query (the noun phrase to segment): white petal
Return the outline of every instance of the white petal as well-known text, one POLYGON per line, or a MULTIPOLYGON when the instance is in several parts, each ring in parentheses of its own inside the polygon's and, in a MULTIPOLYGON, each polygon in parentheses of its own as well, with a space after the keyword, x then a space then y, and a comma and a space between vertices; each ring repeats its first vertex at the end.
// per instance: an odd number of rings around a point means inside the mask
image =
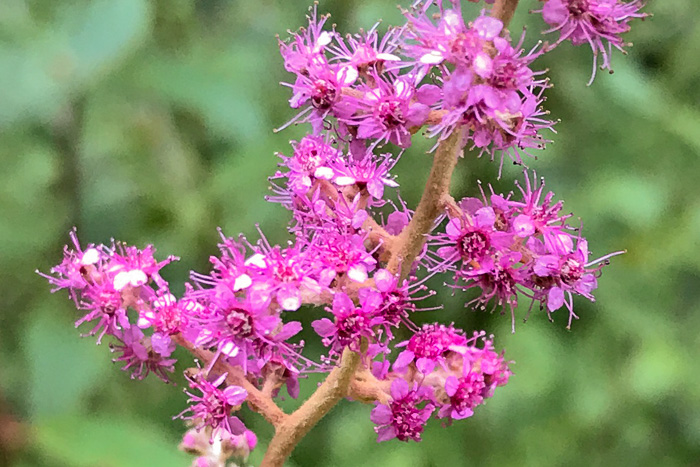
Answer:
POLYGON ((234 344, 235 343, 229 341, 227 343, 220 347, 221 352, 230 357, 235 357, 239 352, 239 347, 234 344))
POLYGON ((346 186, 354 184, 356 180, 352 177, 346 176, 340 176, 335 179, 335 183, 338 185, 342 186, 346 186))
POLYGON ((397 80, 394 85, 397 95, 400 95, 404 93, 407 85, 405 81, 401 80, 397 80))
POLYGON ((384 53, 378 53, 376 57, 381 60, 388 61, 401 61, 400 57, 397 56, 392 54, 384 53))
POLYGON ((89 265, 96 264, 99 260, 100 255, 97 249, 91 248, 84 252, 83 256, 80 262, 83 265, 89 265))
POLYGON ((346 86, 352 84, 357 80, 358 76, 358 72, 355 68, 350 66, 346 66, 339 69, 337 73, 337 78, 340 83, 346 86))
POLYGON ((234 291, 237 291, 248 288, 252 283, 251 277, 246 274, 242 274, 236 278, 234 282, 234 291))
POLYGON ((317 168, 314 173, 314 176, 317 178, 329 180, 333 177, 334 173, 332 169, 328 167, 323 166, 317 168))
POLYGON ((245 266, 249 266, 251 265, 255 266, 259 268, 265 268, 268 266, 265 262, 265 258, 264 254, 256 253, 246 260, 244 264, 245 266))
POLYGON ((361 283, 367 280, 368 276, 365 267, 361 265, 356 265, 349 269, 347 273, 348 277, 353 281, 361 283))
POLYGON ((114 277, 113 284, 115 290, 120 291, 128 285, 130 280, 129 273, 125 271, 120 272, 114 277))
POLYGON ((332 40, 333 36, 332 34, 327 31, 323 31, 319 36, 317 40, 317 45, 322 46, 328 45, 332 40))
POLYGON ((424 64, 435 65, 440 63, 445 59, 441 52, 437 51, 432 51, 424 55, 420 58, 420 62, 424 64))
POLYGON ((128 272, 129 278, 129 282, 131 286, 136 287, 146 284, 148 282, 148 278, 146 274, 141 270, 133 270, 128 272))

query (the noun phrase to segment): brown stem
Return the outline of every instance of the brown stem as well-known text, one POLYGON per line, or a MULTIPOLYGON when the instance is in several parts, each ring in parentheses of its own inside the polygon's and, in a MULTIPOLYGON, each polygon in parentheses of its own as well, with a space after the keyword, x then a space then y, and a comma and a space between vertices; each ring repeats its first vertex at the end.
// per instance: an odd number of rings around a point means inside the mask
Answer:
POLYGON ((349 388, 349 396, 353 399, 365 403, 369 403, 377 401, 383 404, 387 405, 390 399, 390 388, 392 379, 388 378, 380 380, 375 377, 369 369, 365 368, 360 368, 354 375, 349 388))
MULTIPOLYGON (((280 426, 289 416, 282 411, 274 402, 270 397, 265 394, 252 384, 245 376, 243 372, 240 368, 229 365, 219 358, 213 368, 220 374, 227 373, 227 383, 242 387, 248 392, 247 401, 253 410, 259 413, 271 424, 276 427, 280 426)), ((174 339, 178 344, 185 348, 197 358, 207 365, 211 362, 214 357, 214 353, 209 351, 197 348, 180 335, 175 335, 174 339)))
POLYGON ((504 29, 506 29, 511 21, 515 11, 518 5, 519 0, 496 0, 491 10, 491 16, 501 20, 503 24, 504 29))
POLYGON ((417 255, 421 252, 426 240, 426 234, 433 228, 433 223, 442 210, 442 200, 444 195, 448 194, 452 175, 462 148, 464 128, 459 128, 454 130, 450 136, 439 144, 435 154, 432 167, 422 197, 410 222, 398 236, 395 241, 393 254, 387 268, 390 272, 397 273, 401 268, 401 277, 405 278, 408 274, 417 255))
POLYGON ((260 467, 282 467, 286 459, 298 443, 311 429, 324 416, 343 398, 347 396, 350 382, 360 360, 360 355, 346 348, 343 353, 340 364, 332 370, 327 378, 308 400, 285 420, 282 424, 276 427, 276 433, 269 445, 260 467))

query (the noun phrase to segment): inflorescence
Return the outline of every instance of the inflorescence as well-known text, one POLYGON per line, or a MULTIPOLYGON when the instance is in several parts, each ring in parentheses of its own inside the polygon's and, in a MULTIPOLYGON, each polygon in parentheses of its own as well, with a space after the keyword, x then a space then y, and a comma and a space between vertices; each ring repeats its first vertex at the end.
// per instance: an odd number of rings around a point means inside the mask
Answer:
MULTIPOLYGON (((247 402, 254 410, 263 412, 261 400, 278 398, 282 389, 293 398, 299 395, 299 380, 308 372, 331 372, 347 350, 362 355, 346 396, 375 405, 370 416, 379 440, 419 440, 428 419, 458 420, 469 417, 511 376, 510 362, 494 349, 493 337, 482 331, 469 334, 451 324, 414 324, 413 317, 425 309, 419 301, 434 294, 424 283, 431 275, 448 274, 450 287, 457 290, 477 289, 465 306, 509 313, 514 331, 516 307, 522 299, 551 318, 558 309, 566 309, 568 328, 574 318, 574 294, 592 300, 602 268, 615 253, 591 260, 586 239, 538 177, 527 170, 515 191, 501 195, 488 186, 477 196, 457 201, 446 195, 439 202, 441 213, 430 232, 421 232, 422 251, 414 258, 396 257, 415 212, 392 195, 399 184, 391 172, 399 158, 386 148, 397 145, 401 156, 419 130, 436 140, 437 149, 449 139, 479 155, 522 163, 522 157, 544 146, 553 124, 542 106, 549 80, 531 64, 553 47, 539 43, 526 51, 524 34, 512 41, 501 20, 485 11, 471 21, 464 20, 459 0, 417 1, 404 14, 407 23, 380 35, 378 25, 362 33, 343 37, 312 7, 308 26, 279 43, 286 70, 292 73, 290 106, 299 112, 288 124, 309 123, 312 130, 280 157, 280 169, 272 177, 269 201, 279 203, 292 214, 288 228, 294 239, 284 246, 270 244, 262 233, 257 243, 220 234, 219 255, 210 257, 211 271, 192 274, 183 296, 177 298, 159 272, 176 257, 157 262, 151 245, 142 250, 119 243, 81 247, 74 229, 62 262, 45 275, 55 290, 66 289, 83 315, 75 322, 100 341, 109 335, 115 359, 132 378, 141 379, 152 373, 167 382, 175 367, 174 350, 180 344, 195 354, 201 362, 187 370, 189 406, 181 415, 191 426, 181 447, 198 455, 197 465, 216 465, 230 455, 247 456, 258 440, 235 414, 247 402), (328 352, 319 362, 307 358, 296 336, 303 327, 294 317, 304 305, 325 307, 326 316, 311 323, 328 352), (408 330, 410 338, 397 343, 398 328, 408 330), (395 265, 409 261, 408 274, 395 265)), ((595 56, 603 55, 603 68, 609 68, 610 47, 623 48, 620 34, 627 31, 630 18, 643 17, 641 1, 597 0, 547 0, 540 11, 562 41, 590 44, 595 56)))

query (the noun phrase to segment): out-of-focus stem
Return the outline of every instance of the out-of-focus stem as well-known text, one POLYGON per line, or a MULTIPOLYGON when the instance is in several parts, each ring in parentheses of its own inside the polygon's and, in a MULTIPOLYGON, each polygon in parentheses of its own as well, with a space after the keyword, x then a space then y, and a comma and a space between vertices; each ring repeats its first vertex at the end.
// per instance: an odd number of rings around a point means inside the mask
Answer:
POLYGON ((501 20, 505 29, 509 24, 511 20, 518 5, 519 0, 496 0, 492 8, 490 13, 492 17, 497 18, 501 20))

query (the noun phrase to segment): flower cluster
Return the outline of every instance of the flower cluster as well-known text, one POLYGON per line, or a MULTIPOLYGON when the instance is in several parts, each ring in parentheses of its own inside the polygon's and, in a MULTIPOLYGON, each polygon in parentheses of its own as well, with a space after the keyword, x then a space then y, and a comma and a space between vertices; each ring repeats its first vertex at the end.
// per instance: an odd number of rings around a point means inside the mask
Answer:
POLYGON ((514 331, 515 320, 514 313, 519 293, 541 304, 551 319, 551 313, 565 306, 569 313, 568 329, 576 315, 573 310, 573 293, 594 300, 592 292, 597 286, 597 277, 609 258, 623 252, 615 252, 590 261, 587 242, 579 230, 566 224, 570 214, 561 215, 563 202, 553 202, 554 192, 544 192, 544 181, 532 183, 525 171, 525 187, 519 186, 522 197, 521 201, 493 193, 487 198, 466 198, 447 207, 448 219, 445 232, 433 235, 429 243, 437 248, 427 262, 437 271, 453 271, 455 279, 455 287, 466 289, 477 287, 482 292, 473 302, 484 308, 491 302, 494 308, 502 306, 510 309, 514 331))
POLYGON ((438 2, 437 23, 430 2, 418 2, 406 13, 407 26, 391 30, 380 40, 376 26, 366 33, 345 39, 333 30, 323 31, 327 17, 318 18, 315 8, 309 19, 309 26, 287 42, 280 43, 286 69, 296 75, 296 80, 289 85, 293 91, 290 106, 304 109, 289 123, 310 122, 317 135, 334 116, 334 127, 341 139, 356 147, 363 147, 371 140, 370 148, 388 141, 404 148, 411 145, 411 134, 426 124, 429 136, 440 135, 439 141, 445 139, 457 128, 469 128, 464 140, 493 158, 496 153, 507 154, 514 162, 522 163, 521 154, 535 148, 542 148, 546 141, 541 133, 552 126, 541 106, 547 82, 540 72, 531 71, 530 65, 543 51, 536 48, 526 53, 523 49, 524 33, 517 44, 511 43, 500 20, 483 14, 470 23, 465 23, 458 2, 438 2))
POLYGON ((131 371, 132 378, 143 379, 149 372, 153 372, 167 382, 167 373, 173 371, 174 359, 169 358, 176 347, 166 337, 167 343, 158 335, 146 338, 138 326, 129 318, 128 309, 151 309, 152 304, 160 300, 157 292, 152 288, 151 283, 167 290, 167 284, 159 274, 160 269, 178 258, 171 256, 160 262, 154 259, 154 249, 150 246, 142 250, 117 242, 109 246, 89 244, 84 250, 80 246, 74 229, 70 234, 74 249, 65 248, 63 261, 51 270, 54 275, 44 275, 54 287, 53 291, 67 289, 79 310, 85 314, 75 322, 76 327, 86 323, 92 327, 86 335, 97 335, 98 345, 106 334, 117 339, 111 349, 120 355, 114 360, 126 363, 122 369, 131 371))
MULTIPOLYGON (((191 426, 181 447, 197 455, 196 466, 218 465, 230 456, 246 457, 257 441, 236 414, 244 404, 266 416, 281 433, 285 415, 274 403, 284 389, 294 399, 299 395, 299 380, 308 372, 329 372, 330 381, 354 354, 358 359, 343 380, 349 397, 376 404, 370 415, 379 439, 420 440, 425 425, 432 417, 451 422, 470 417, 511 375, 508 363, 483 331, 470 335, 450 324, 414 324, 415 315, 432 308, 418 306, 422 299, 435 294, 424 283, 435 274, 453 274, 455 289, 479 288, 480 294, 466 305, 513 311, 522 295, 550 314, 564 306, 573 320, 573 294, 591 299, 602 268, 613 254, 590 261, 587 242, 561 212, 562 205, 525 171, 525 184, 516 195, 484 194, 456 202, 445 192, 425 196, 414 213, 395 193, 399 183, 391 172, 419 129, 437 139, 435 159, 453 168, 464 146, 494 157, 497 152, 520 164, 522 155, 545 144, 541 131, 552 127, 541 106, 548 81, 529 67, 547 48, 523 49, 524 35, 513 44, 501 20, 484 12, 472 21, 464 21, 459 0, 420 1, 404 12, 407 23, 380 36, 377 25, 364 33, 342 37, 312 7, 308 26, 279 44, 285 67, 294 76, 290 106, 300 111, 289 123, 310 123, 311 131, 280 156, 279 170, 271 177, 272 193, 267 200, 280 204, 292 213, 288 228, 292 239, 285 246, 271 245, 261 231, 258 242, 224 235, 206 273, 193 272, 182 296, 177 298, 158 272, 176 257, 157 262, 151 245, 142 250, 120 244, 81 247, 74 230, 62 261, 46 277, 56 290, 66 288, 82 314, 75 325, 90 324, 88 335, 111 336, 115 359, 138 380, 152 372, 165 381, 174 367, 173 350, 179 344, 203 362, 187 371, 189 406, 181 415, 191 426), (328 351, 318 362, 303 355, 303 342, 295 340, 303 325, 295 318, 307 306, 323 307, 327 313, 310 324, 328 351), (398 328, 410 337, 397 343, 398 328)), ((613 1, 548 1, 544 8, 546 20, 560 15, 561 5, 582 5, 578 20, 558 19, 563 38, 586 38, 598 48, 602 36, 612 44, 639 2, 623 7, 613 1), (592 36, 581 18, 596 24, 598 36, 592 36), (610 20, 605 20, 602 5, 609 5, 610 20)), ((450 185, 448 180, 429 181, 427 190, 450 185)))
POLYGON ((506 384, 511 374, 508 363, 494 351, 491 338, 485 340, 482 333, 476 333, 468 339, 464 332, 451 326, 428 324, 417 330, 409 340, 397 344, 397 348, 405 347, 393 364, 394 376, 386 403, 378 402, 371 414, 371 419, 377 426, 378 441, 393 439, 418 441, 426 423, 434 413, 438 418, 445 418, 449 421, 471 417, 476 406, 483 404, 485 399, 493 396, 495 388, 506 384), (483 340, 483 349, 477 346, 479 339, 483 340))
POLYGON ((552 124, 541 110, 542 94, 547 85, 547 80, 540 78, 542 72, 531 71, 530 64, 543 52, 536 47, 528 52, 523 51, 524 33, 517 44, 513 44, 503 30, 503 25, 500 20, 483 14, 470 23, 464 21, 458 1, 449 8, 441 6, 437 22, 432 14, 424 9, 405 13, 411 26, 407 29, 406 52, 422 76, 437 68, 444 83, 436 106, 438 119, 429 126, 429 135, 438 135, 443 139, 458 127, 465 127, 470 130, 465 137, 482 153, 489 153, 492 159, 497 151, 507 154, 516 163, 522 163, 520 153, 535 148, 542 148, 546 142, 540 130, 551 129, 552 124))
POLYGON ((630 30, 629 21, 634 18, 643 18, 649 15, 640 11, 644 4, 643 0, 633 0, 626 2, 619 0, 540 0, 545 2, 541 10, 537 10, 542 16, 545 22, 552 27, 544 33, 559 32, 559 37, 552 47, 556 46, 564 41, 569 40, 576 46, 588 43, 593 53, 593 70, 589 85, 593 82, 598 64, 598 54, 602 56, 601 69, 607 69, 612 73, 610 58, 613 47, 626 54, 624 47, 631 44, 626 44, 620 36, 630 30))

